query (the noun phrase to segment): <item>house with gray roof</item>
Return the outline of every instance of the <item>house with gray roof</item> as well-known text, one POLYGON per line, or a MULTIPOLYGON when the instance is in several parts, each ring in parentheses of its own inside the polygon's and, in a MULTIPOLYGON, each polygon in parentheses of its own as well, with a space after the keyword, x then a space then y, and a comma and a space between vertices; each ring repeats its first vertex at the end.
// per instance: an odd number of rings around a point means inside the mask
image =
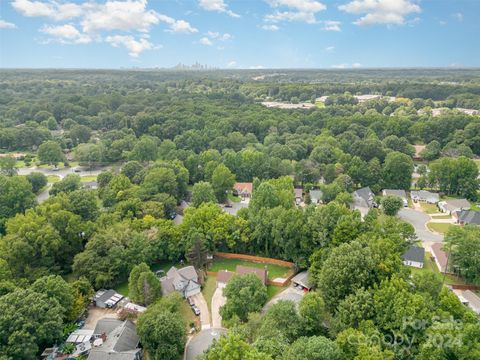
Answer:
POLYGON ((129 320, 122 321, 117 319, 102 319, 98 321, 94 333, 97 339, 93 342, 93 346, 88 356, 88 360, 141 360, 141 349, 138 347, 140 339, 136 332, 135 324, 129 320))
POLYGON ((457 218, 457 222, 461 225, 480 225, 480 212, 471 210, 462 210, 453 215, 457 218))
POLYGON ((378 206, 375 201, 375 196, 369 187, 365 187, 355 191, 353 194, 353 201, 354 199, 353 205, 354 209, 359 210, 363 218, 367 214, 370 209, 378 206))
POLYGON ((299 285, 303 287, 303 289, 310 290, 312 286, 312 284, 310 280, 309 272, 307 271, 302 271, 294 276, 291 280, 291 282, 294 286, 298 286, 299 285))
POLYGON ((404 265, 419 268, 423 268, 424 264, 425 251, 424 247, 410 246, 407 250, 402 256, 402 258, 404 265))
POLYGON ((160 279, 162 290, 163 295, 167 295, 175 291, 179 292, 183 296, 187 298, 194 295, 199 293, 201 290, 201 286, 198 279, 198 274, 193 266, 189 266, 179 269, 175 267, 170 268, 166 275, 160 279))
POLYGON ((114 290, 110 289, 110 290, 101 289, 96 292, 96 293, 93 300, 95 305, 98 307, 103 308, 111 308, 115 307, 120 300, 123 299, 123 295, 119 294, 114 290))
POLYGON ((402 199, 404 207, 408 207, 408 201, 407 194, 405 190, 389 189, 385 189, 382 191, 382 195, 385 196, 396 196, 402 199))
POLYGON ((310 190, 309 193, 312 205, 313 204, 318 204, 322 203, 323 192, 320 190, 310 190))
POLYGON ((449 214, 453 214, 460 211, 470 209, 471 206, 469 201, 466 199, 450 199, 448 200, 439 202, 438 205, 439 209, 443 212, 449 214))
POLYGON ((440 201, 438 193, 434 193, 429 191, 423 190, 412 190, 411 193, 411 197, 414 202, 424 202, 432 204, 436 204, 440 201))

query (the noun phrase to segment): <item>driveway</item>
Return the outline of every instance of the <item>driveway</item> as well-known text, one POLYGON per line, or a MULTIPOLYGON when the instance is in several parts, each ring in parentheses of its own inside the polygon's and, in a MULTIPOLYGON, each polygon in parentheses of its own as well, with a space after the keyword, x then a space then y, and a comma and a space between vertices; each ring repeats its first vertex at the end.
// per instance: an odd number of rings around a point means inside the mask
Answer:
POLYGON ((248 207, 249 203, 249 202, 244 200, 237 203, 233 202, 231 207, 223 207, 223 210, 228 213, 232 215, 237 215, 237 213, 240 209, 248 207))
POLYGON ((298 305, 305 294, 306 293, 301 290, 296 289, 292 286, 291 286, 286 289, 273 297, 264 307, 263 310, 264 312, 268 311, 269 308, 276 303, 282 300, 292 301, 296 304, 298 305))
POLYGON ((222 335, 227 333, 227 329, 212 328, 200 332, 195 336, 188 341, 186 345, 184 359, 187 360, 196 360, 198 356, 203 354, 210 346, 214 340, 218 340, 222 335))
POLYGON ((49 191, 52 185, 53 184, 47 184, 47 187, 42 192, 38 194, 36 198, 38 203, 40 204, 49 198, 49 191))
POLYGON ((221 328, 222 326, 222 319, 220 313, 220 308, 226 303, 226 299, 223 295, 223 289, 219 288, 217 288, 214 293, 212 297, 211 307, 212 315, 212 327, 215 328, 221 328))
POLYGON ((423 212, 411 209, 405 208, 400 210, 398 214, 400 218, 409 223, 414 227, 417 237, 424 242, 443 242, 443 236, 439 234, 431 233, 426 227, 426 223, 430 221, 431 217, 423 212))
POLYGON ((208 329, 211 327, 210 322, 210 316, 207 304, 202 292, 197 294, 192 296, 191 298, 194 302, 194 303, 200 310, 200 318, 201 326, 202 330, 208 329))

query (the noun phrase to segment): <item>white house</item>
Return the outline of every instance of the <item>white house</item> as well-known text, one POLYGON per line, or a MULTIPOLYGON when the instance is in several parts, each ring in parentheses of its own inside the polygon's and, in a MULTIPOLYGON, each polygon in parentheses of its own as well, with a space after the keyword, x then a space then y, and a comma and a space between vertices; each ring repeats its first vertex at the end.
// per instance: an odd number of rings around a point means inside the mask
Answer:
POLYGON ((438 204, 439 209, 443 212, 449 214, 453 214, 461 211, 470 209, 471 205, 467 199, 449 199, 451 200, 441 201, 438 204))
POLYGON ((407 250, 402 256, 403 261, 404 265, 419 268, 423 268, 424 266, 425 249, 423 247, 411 246, 407 249, 407 250))

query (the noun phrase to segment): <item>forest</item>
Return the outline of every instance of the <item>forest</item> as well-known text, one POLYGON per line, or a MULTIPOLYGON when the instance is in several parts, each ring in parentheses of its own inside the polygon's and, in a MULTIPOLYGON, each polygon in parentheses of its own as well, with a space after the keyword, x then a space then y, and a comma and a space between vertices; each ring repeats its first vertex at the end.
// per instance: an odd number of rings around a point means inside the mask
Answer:
MULTIPOLYGON (((247 254, 291 261, 298 271, 308 269, 314 290, 305 295, 298 305, 283 300, 263 312, 267 291, 255 276, 235 277, 224 291, 228 303, 220 310, 227 333, 202 356, 206 360, 248 359, 313 360, 416 359, 423 360, 480 358, 480 323, 477 315, 457 299, 437 274, 411 271, 402 262, 402 256, 409 246, 420 243, 413 226, 395 215, 403 204, 383 198, 381 207, 370 210, 364 218, 353 206, 353 191, 367 186, 378 196, 382 189, 432 190, 450 198, 466 198, 474 205, 479 198, 480 114, 480 70, 468 69, 327 71, 301 70, 190 71, 144 70, 128 71, 0 70, 0 310, 0 360, 36 359, 46 347, 62 341, 69 327, 83 315, 95 290, 129 284, 130 296, 148 309, 136 322, 141 343, 149 359, 179 359, 184 355, 186 319, 178 311, 182 299, 162 297, 158 281, 149 269, 156 264, 186 262, 207 271, 207 255, 219 252, 247 254), (249 205, 232 214, 224 210, 238 200, 233 191, 235 182, 254 183, 249 205), (315 106, 288 110, 261 105, 265 100, 295 104, 305 102, 315 106), (87 188, 76 170, 95 172, 96 189, 87 188), (52 175, 30 168, 73 171, 51 182, 52 175), (306 206, 296 206, 294 192, 298 188, 304 189, 306 206), (312 204, 311 190, 321 190, 321 205, 312 204), (150 294, 142 294, 133 284, 149 284, 150 294), (360 101, 357 95, 378 95, 369 101, 360 101), (48 199, 38 198, 48 188, 48 199)), ((451 229, 445 236, 454 264, 468 283, 480 286, 480 226, 469 225, 451 229)))

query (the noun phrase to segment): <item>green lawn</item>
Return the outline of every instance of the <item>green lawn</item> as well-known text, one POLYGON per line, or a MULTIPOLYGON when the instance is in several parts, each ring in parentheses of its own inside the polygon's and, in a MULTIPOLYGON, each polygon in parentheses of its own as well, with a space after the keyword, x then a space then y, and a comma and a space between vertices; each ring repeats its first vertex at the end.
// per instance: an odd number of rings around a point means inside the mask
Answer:
POLYGON ((285 277, 290 269, 282 266, 276 265, 257 263, 243 260, 235 259, 215 258, 215 259, 209 271, 216 272, 223 270, 228 270, 234 272, 237 265, 248 266, 258 268, 263 268, 267 267, 268 273, 268 277, 271 281, 276 278, 280 278, 285 277))
POLYGON ((451 215, 433 215, 432 218, 435 219, 450 219, 452 218, 451 215))
POLYGON ((286 287, 282 287, 270 285, 266 287, 268 288, 267 289, 268 299, 269 300, 275 296, 277 294, 286 289, 286 287))
POLYGON ((129 296, 128 285, 128 281, 122 283, 115 288, 115 292, 116 291, 122 295, 127 297, 129 296))
POLYGON ((456 226, 457 225, 446 223, 439 223, 429 222, 428 221, 427 226, 431 231, 434 231, 443 234, 447 232, 452 226, 456 226))
POLYGON ((192 323, 195 323, 197 328, 200 325, 198 316, 196 317, 187 301, 183 301, 180 307, 180 311, 179 311, 186 325, 187 331, 189 331, 192 323))
POLYGON ((438 213, 439 211, 438 207, 434 204, 422 203, 420 203, 422 209, 425 213, 429 214, 438 213))
MULTIPOLYGON (((431 259, 431 253, 426 252, 424 262, 424 268, 421 269, 412 267, 407 267, 411 270, 412 274, 416 273, 429 272, 433 272, 438 274, 443 280, 444 274, 440 273, 436 264, 434 260, 431 259)), ((460 278, 454 275, 446 274, 445 277, 445 285, 458 284, 466 284, 466 282, 460 278)))
POLYGON ((210 276, 209 275, 206 279, 205 283, 204 283, 202 291, 207 303, 210 312, 211 310, 211 300, 216 289, 216 277, 210 276))
POLYGON ((319 101, 315 103, 316 107, 319 108, 325 108, 325 104, 323 102, 319 101))
POLYGON ((97 176, 81 176, 81 182, 92 182, 97 181, 97 176))
POLYGON ((55 183, 60 181, 60 177, 56 175, 48 175, 47 178, 47 182, 50 183, 55 183))
POLYGON ((237 196, 235 196, 232 194, 228 194, 228 199, 233 202, 235 203, 239 203, 241 200, 241 198, 237 196))

